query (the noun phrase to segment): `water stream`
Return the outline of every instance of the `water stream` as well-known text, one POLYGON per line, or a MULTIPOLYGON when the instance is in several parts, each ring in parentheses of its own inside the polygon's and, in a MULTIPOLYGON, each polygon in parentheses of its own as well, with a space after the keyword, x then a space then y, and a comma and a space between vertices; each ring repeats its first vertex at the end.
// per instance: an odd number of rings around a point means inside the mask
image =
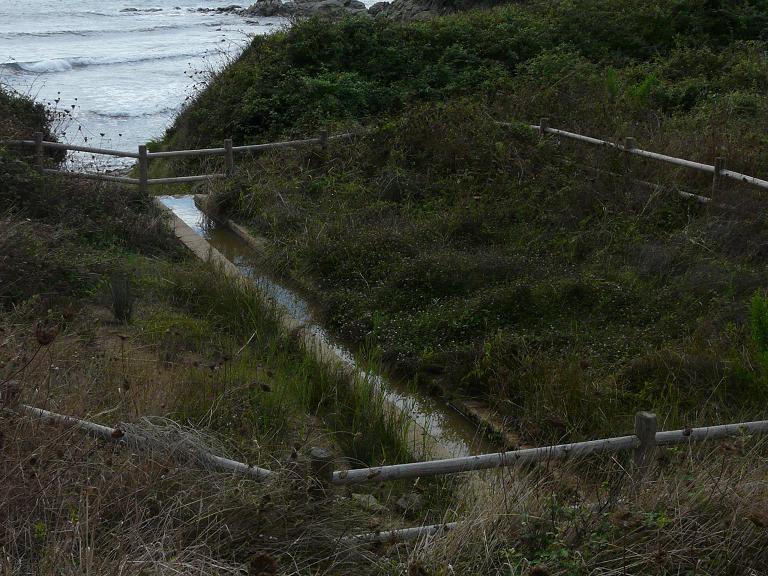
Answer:
POLYGON ((497 451, 497 447, 471 422, 443 401, 427 395, 403 382, 376 374, 367 373, 357 365, 353 353, 333 338, 316 320, 309 302, 294 291, 282 285, 259 264, 259 259, 250 246, 231 231, 205 216, 196 206, 192 195, 179 196, 160 196, 160 201, 233 263, 238 269, 279 306, 300 322, 318 338, 332 348, 343 361, 371 380, 390 403, 408 415, 415 424, 440 448, 441 456, 458 456, 497 451))

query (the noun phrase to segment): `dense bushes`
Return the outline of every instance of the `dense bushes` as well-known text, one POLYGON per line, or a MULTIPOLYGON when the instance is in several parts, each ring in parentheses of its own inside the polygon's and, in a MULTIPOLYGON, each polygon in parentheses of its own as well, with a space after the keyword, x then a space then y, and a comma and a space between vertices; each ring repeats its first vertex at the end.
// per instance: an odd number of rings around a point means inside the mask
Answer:
MULTIPOLYGON (((593 163, 592 156, 566 153, 556 141, 543 141, 523 126, 503 127, 493 122, 483 106, 465 98, 455 102, 413 107, 369 136, 347 145, 334 145, 328 164, 319 163, 313 152, 268 155, 216 193, 220 203, 274 242, 274 261, 304 283, 324 309, 330 327, 348 340, 377 345, 390 365, 426 383, 441 385, 448 393, 484 397, 509 416, 527 436, 556 441, 566 434, 599 434, 627 426, 634 410, 652 408, 669 415, 670 423, 708 417, 711 411, 728 409, 737 414, 764 400, 761 372, 743 348, 746 305, 755 288, 765 282, 764 257, 745 247, 762 244, 762 212, 747 208, 729 212, 727 220, 673 194, 648 195, 648 190, 624 178, 586 178, 577 163, 593 163)), ((608 159, 602 165, 623 172, 623 159, 608 159)))
MULTIPOLYGON (((0 148, 0 309, 8 309, 32 298, 42 298, 48 305, 53 300, 65 301, 83 294, 99 283, 102 276, 120 265, 121 255, 130 252, 142 252, 150 255, 176 251, 159 212, 150 199, 134 189, 125 189, 41 176, 30 166, 27 149, 14 147, 0 148)), ((0 90, 0 138, 29 138, 32 132, 41 131, 51 139, 53 117, 43 106, 25 97, 0 90)), ((55 163, 64 159, 60 155, 49 159, 55 163)))
MULTIPOLYGON (((697 69, 706 68, 708 79, 728 91, 737 90, 728 74, 721 74, 733 58, 719 52, 734 41, 763 41, 768 17, 768 6, 763 0, 679 0, 661 3, 644 0, 533 0, 486 12, 471 13, 404 25, 379 20, 349 20, 332 26, 313 19, 267 37, 256 38, 242 57, 217 77, 178 121, 169 134, 190 146, 234 136, 239 142, 269 139, 291 132, 307 133, 332 124, 358 122, 398 112, 413 102, 468 95, 490 104, 516 90, 513 79, 521 68, 538 74, 544 88, 560 90, 584 82, 570 65, 582 68, 586 62, 600 63, 592 72, 605 82, 607 95, 624 88, 627 98, 642 107, 647 97, 666 99, 665 108, 690 107, 711 90, 696 81, 681 82, 665 92, 663 77, 687 53, 697 69), (546 54, 569 54, 566 67, 556 70, 531 64, 546 54), (630 72, 625 80, 617 71, 629 66, 630 72), (667 65, 664 61, 673 52, 677 53, 667 65), (636 63, 647 62, 637 70, 636 63)), ((677 67, 684 76, 697 78, 696 71, 677 67)), ((763 50, 762 45, 753 45, 752 52, 763 50)), ((738 78, 736 83, 744 85, 746 78, 738 78)))
POLYGON ((763 204, 745 189, 717 191, 729 208, 722 214, 678 197, 679 189, 709 195, 711 178, 551 139, 542 139, 523 125, 499 126, 495 119, 531 121, 548 116, 552 125, 608 138, 634 136, 642 147, 704 161, 725 155, 731 168, 761 175, 768 158, 768 61, 763 22, 768 15, 764 2, 685 0, 661 3, 644 0, 533 0, 496 9, 407 24, 382 21, 305 22, 270 37, 256 39, 243 57, 224 71, 179 118, 167 142, 192 146, 232 134, 239 140, 264 140, 361 123, 374 125, 373 133, 348 145, 334 144, 327 158, 314 152, 266 154, 217 192, 222 207, 274 241, 274 261, 313 292, 335 333, 352 341, 378 345, 389 363, 404 373, 455 394, 486 397, 529 437, 554 440, 627 428, 634 409, 655 409, 667 416, 669 425, 754 410, 766 398, 758 346, 751 340, 747 321, 750 296, 765 283, 766 231, 763 204))
POLYGON ((6 90, 0 84, 0 139, 13 139, 30 138, 32 133, 40 131, 46 135, 46 139, 52 140, 52 115, 43 105, 21 95, 6 90))

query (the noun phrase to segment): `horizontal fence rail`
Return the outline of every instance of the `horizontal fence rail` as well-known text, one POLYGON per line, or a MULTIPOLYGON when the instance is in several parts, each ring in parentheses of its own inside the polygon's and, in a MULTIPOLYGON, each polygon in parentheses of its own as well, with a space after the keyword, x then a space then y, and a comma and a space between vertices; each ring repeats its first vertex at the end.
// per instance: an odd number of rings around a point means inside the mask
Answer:
POLYGON ((227 149, 223 148, 196 149, 168 151, 152 152, 147 152, 147 157, 151 159, 156 158, 183 157, 210 156, 225 155, 227 149))
MULTIPOLYGON (((84 146, 40 140, 40 144, 45 148, 73 151, 88 152, 93 154, 108 155, 119 157, 138 158, 138 153, 126 151, 120 151, 108 149, 84 146)), ((0 140, 0 145, 17 146, 36 146, 38 143, 34 140, 0 140)))
MULTIPOLYGON (((324 150, 328 142, 347 139, 370 132, 370 128, 357 131, 333 135, 323 131, 317 138, 234 146, 231 139, 225 140, 224 147, 183 150, 173 150, 153 152, 148 151, 146 145, 139 146, 138 152, 123 151, 45 141, 40 133, 35 133, 35 140, 2 140, 0 145, 35 147, 36 164, 40 173, 55 174, 65 174, 87 178, 131 184, 138 184, 142 190, 151 185, 168 184, 181 184, 228 177, 234 174, 234 154, 241 152, 258 152, 272 149, 291 148, 320 145, 324 150), (139 179, 95 173, 86 173, 45 170, 43 164, 44 152, 46 148, 138 159, 139 179), (149 179, 148 162, 152 159, 165 158, 198 157, 203 156, 225 156, 226 173, 149 179)), ((546 118, 542 118, 539 125, 527 125, 543 135, 548 134, 615 150, 642 157, 707 173, 713 176, 713 191, 717 189, 722 178, 726 178, 763 189, 768 189, 768 180, 726 169, 724 158, 717 158, 712 165, 637 148, 633 138, 626 137, 623 144, 550 127, 546 118)), ((499 125, 512 126, 510 122, 498 122, 499 125)), ((693 194, 694 199, 711 200, 693 194)))
POLYGON ((341 485, 374 481, 379 482, 428 476, 432 476, 512 466, 524 463, 577 457, 633 449, 636 463, 646 462, 656 446, 661 446, 724 438, 748 434, 762 434, 768 432, 768 420, 668 431, 656 432, 656 415, 642 412, 636 416, 636 427, 634 435, 489 454, 349 470, 334 471, 330 480, 331 484, 341 485))
POLYGON ((458 522, 449 522, 443 524, 427 525, 409 528, 388 530, 368 533, 351 536, 343 539, 346 544, 352 545, 358 543, 391 542, 400 542, 413 540, 426 535, 430 536, 447 532, 453 530, 459 525, 458 522))
POLYGON ((86 152, 94 154, 133 158, 138 159, 139 155, 133 152, 123 151, 83 146, 68 144, 43 141, 42 144, 44 148, 58 149, 61 150, 86 152))
MULTIPOLYGON (((118 428, 112 428, 88 421, 52 412, 39 408, 26 405, 19 405, 20 411, 25 413, 29 416, 47 423, 70 425, 96 437, 111 442, 127 443, 139 447, 149 442, 143 438, 131 438, 130 434, 118 428)), ((246 476, 256 480, 263 480, 272 475, 272 471, 205 452, 199 452, 194 455, 203 463, 218 471, 232 472, 246 476)))
MULTIPOLYGON (((707 164, 641 149, 635 147, 633 138, 627 137, 624 145, 605 140, 549 127, 547 118, 542 118, 539 125, 529 125, 530 128, 539 131, 542 135, 550 134, 599 146, 611 148, 630 154, 700 171, 713 175, 713 190, 717 188, 721 178, 727 178, 764 189, 768 189, 768 181, 724 168, 725 159, 717 158, 714 165, 707 164)), ((501 122, 500 124, 510 126, 510 123, 501 122)))
POLYGON ((226 178, 228 174, 214 173, 215 174, 210 174, 194 176, 159 178, 151 178, 147 180, 147 184, 151 185, 164 184, 187 183, 217 179, 226 178))
POLYGON ((50 169, 43 169, 43 174, 60 175, 87 179, 107 181, 130 184, 140 184, 140 179, 122 176, 115 176, 106 174, 88 173, 82 173, 72 172, 50 169))
POLYGON ((333 472, 333 484, 351 484, 372 481, 384 481, 449 474, 511 466, 522 463, 589 455, 604 452, 611 452, 639 447, 639 441, 635 435, 621 437, 543 447, 439 460, 401 464, 333 472))
POLYGON ((325 149, 328 142, 349 139, 364 132, 350 132, 330 136, 324 130, 319 137, 307 139, 237 146, 233 146, 231 139, 224 140, 224 147, 198 149, 149 152, 146 145, 140 145, 137 152, 123 151, 46 141, 41 133, 35 133, 35 140, 0 140, 0 145, 13 146, 29 146, 35 148, 35 164, 40 174, 60 175, 137 185, 143 190, 152 185, 189 183, 231 177, 235 171, 234 154, 241 152, 258 152, 272 149, 293 148, 318 145, 325 149), (139 178, 134 178, 98 173, 75 172, 50 169, 44 167, 44 149, 73 151, 137 159, 139 178), (162 158, 197 157, 202 156, 225 156, 226 173, 218 173, 188 176, 157 178, 149 178, 148 160, 162 158))

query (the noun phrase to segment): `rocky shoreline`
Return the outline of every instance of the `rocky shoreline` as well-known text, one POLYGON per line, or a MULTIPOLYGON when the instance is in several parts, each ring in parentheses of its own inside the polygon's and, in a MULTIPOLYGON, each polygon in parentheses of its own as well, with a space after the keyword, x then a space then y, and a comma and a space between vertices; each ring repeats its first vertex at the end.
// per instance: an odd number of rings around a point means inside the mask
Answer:
POLYGON ((303 18, 316 17, 336 19, 348 16, 358 16, 389 19, 402 21, 409 20, 422 20, 472 9, 486 9, 502 3, 502 0, 399 0, 377 2, 369 8, 359 0, 259 0, 247 7, 233 5, 215 8, 198 8, 197 12, 234 13, 244 17, 270 17, 303 18))

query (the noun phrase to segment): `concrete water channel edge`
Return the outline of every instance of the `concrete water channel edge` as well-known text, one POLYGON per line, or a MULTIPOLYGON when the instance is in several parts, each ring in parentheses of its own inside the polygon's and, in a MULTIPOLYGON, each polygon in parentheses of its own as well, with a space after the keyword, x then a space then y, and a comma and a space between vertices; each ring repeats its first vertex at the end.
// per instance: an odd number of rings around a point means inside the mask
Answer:
MULTIPOLYGON (((479 429, 474 432, 481 430, 488 438, 489 446, 507 449, 522 446, 519 437, 508 429, 503 421, 487 403, 479 400, 454 398, 445 400, 445 404, 479 429)), ((262 260, 266 259, 266 251, 270 241, 262 237, 256 236, 244 227, 219 213, 206 194, 194 194, 194 205, 209 219, 226 228, 249 246, 253 253, 260 256, 262 260)), ((337 350, 350 360, 354 360, 351 354, 340 345, 337 350)), ((290 301, 292 305, 302 298, 296 289, 290 301)), ((407 391, 401 382, 398 388, 414 395, 414 391, 407 391)), ((280 288, 290 293, 292 288, 280 288)), ((438 401, 430 398, 429 402, 433 403, 438 401)), ((324 334, 323 338, 328 338, 328 334, 324 334)), ((306 308, 310 307, 307 303, 306 308)))
POLYGON ((248 282, 256 287, 265 305, 274 308, 279 322, 288 333, 295 334, 306 350, 320 362, 343 376, 352 384, 357 380, 368 380, 382 396, 387 408, 409 418, 408 437, 410 451, 416 459, 448 458, 495 451, 503 447, 492 442, 480 426, 444 402, 426 395, 406 384, 366 370, 358 365, 353 353, 334 340, 315 318, 310 304, 296 292, 279 282, 258 264, 262 241, 249 235, 245 230, 233 231, 237 227, 234 223, 227 225, 207 215, 198 206, 204 198, 195 199, 192 195, 156 197, 156 203, 170 215, 173 228, 180 241, 199 258, 221 267, 222 273, 248 282))

